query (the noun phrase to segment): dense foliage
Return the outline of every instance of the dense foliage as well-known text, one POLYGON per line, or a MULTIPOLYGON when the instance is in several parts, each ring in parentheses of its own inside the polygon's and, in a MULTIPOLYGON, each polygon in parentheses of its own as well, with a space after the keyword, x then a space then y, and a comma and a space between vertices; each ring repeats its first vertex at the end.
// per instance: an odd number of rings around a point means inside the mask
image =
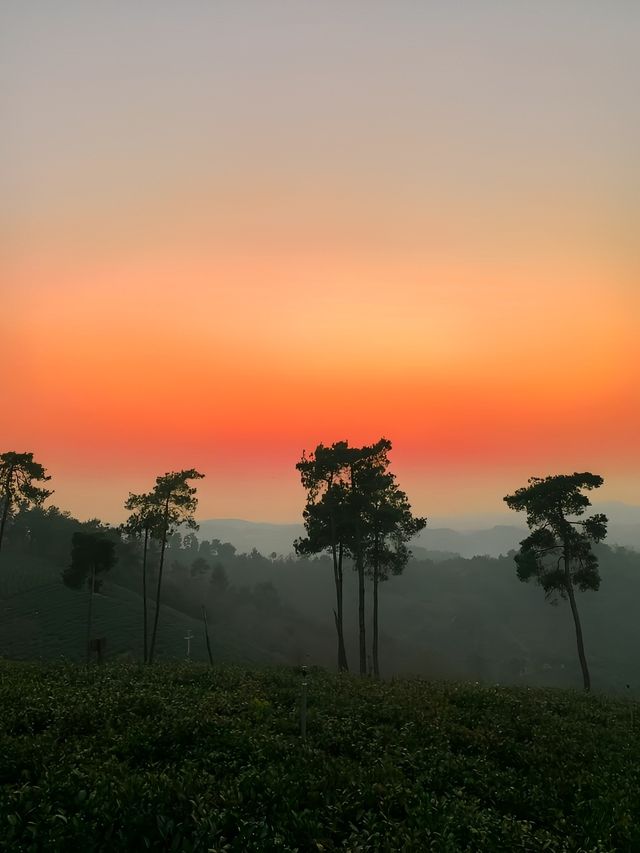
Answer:
POLYGON ((640 704, 561 691, 432 684, 413 679, 386 683, 312 670, 309 679, 308 737, 302 742, 298 729, 299 673, 290 669, 249 670, 233 667, 209 669, 196 665, 84 668, 0 662, 1 743, 0 786, 0 850, 20 851, 172 849, 190 851, 441 851, 637 851, 640 847, 640 704))

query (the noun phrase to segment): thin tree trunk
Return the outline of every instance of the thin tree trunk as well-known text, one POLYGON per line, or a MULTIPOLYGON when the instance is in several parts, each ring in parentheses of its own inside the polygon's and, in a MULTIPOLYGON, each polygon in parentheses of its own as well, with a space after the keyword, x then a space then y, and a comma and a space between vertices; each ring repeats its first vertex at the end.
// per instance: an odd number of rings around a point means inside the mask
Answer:
POLYGON ((155 607, 154 621, 148 663, 152 663, 154 656, 160 605, 160 598, 162 578, 167 536, 168 522, 168 511, 169 497, 167 497, 165 505, 163 534, 159 566, 155 607))
POLYGON ((344 641, 343 618, 343 595, 342 562, 342 543, 337 544, 336 539, 335 519, 332 512, 331 517, 331 544, 334 573, 334 579, 336 591, 336 609, 334 612, 334 617, 337 634, 337 647, 338 667, 339 671, 348 671, 348 666, 344 641))
POLYGON ((210 665, 213 666, 213 661, 211 649, 210 640, 208 629, 207 613, 204 605, 202 605, 202 608, 204 627, 206 644, 209 660, 210 665))
POLYGON ((143 631, 144 635, 143 646, 143 660, 146 664, 148 660, 148 622, 147 599, 147 579, 146 575, 147 561, 147 551, 148 545, 149 529, 145 526, 142 572, 143 613, 143 631))
POLYGON ((365 620, 365 584, 364 567, 359 528, 356 534, 356 557, 358 577, 358 611, 359 633, 359 653, 360 675, 367 675, 366 629, 365 620))
POLYGON ((4 505, 0 522, 0 548, 1 550, 5 527, 10 505, 10 492, 11 478, 13 475, 13 468, 12 465, 9 469, 5 483, 4 505))
MULTIPOLYGON (((365 588, 364 565, 362 550, 360 523, 360 517, 356 515, 355 528, 355 554, 356 568, 358 576, 358 617, 359 639, 359 667, 360 675, 366 676, 367 670, 366 634, 365 615, 365 588)), ((351 492, 355 497, 356 491, 356 479, 353 465, 350 469, 351 487, 351 492)))
POLYGON ((339 652, 342 671, 348 672, 349 670, 344 638, 343 599, 343 543, 340 541, 338 552, 338 584, 337 611, 339 630, 339 652))
POLYGON ((92 563, 89 598, 88 617, 87 636, 86 661, 89 665, 91 657, 91 643, 93 614, 93 600, 95 584, 95 563, 92 563))
POLYGON ((378 626, 378 594, 379 572, 378 541, 378 536, 376 535, 374 558, 373 593, 373 668, 374 678, 380 678, 379 663, 378 626))
POLYGON ((334 610, 334 618, 337 634, 337 648, 338 670, 342 672, 342 660, 340 631, 339 606, 340 593, 339 584, 338 567, 337 548, 333 533, 333 518, 332 521, 332 541, 331 545, 332 553, 334 576, 334 581, 336 592, 336 610, 334 610))
POLYGON ((569 570, 569 559, 566 544, 564 557, 565 567, 566 585, 575 627, 578 654, 582 671, 584 690, 588 693, 591 688, 590 675, 584 649, 583 637, 580 619, 574 592, 573 585, 569 570))

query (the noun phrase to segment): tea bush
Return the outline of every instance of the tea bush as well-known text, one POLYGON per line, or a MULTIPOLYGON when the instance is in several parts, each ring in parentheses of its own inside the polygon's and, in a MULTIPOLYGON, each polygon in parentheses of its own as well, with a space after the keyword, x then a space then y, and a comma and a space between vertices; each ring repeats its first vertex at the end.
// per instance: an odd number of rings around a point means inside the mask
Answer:
POLYGON ((556 690, 492 688, 466 684, 435 684, 415 679, 381 682, 312 670, 309 676, 307 739, 299 739, 300 673, 285 668, 255 669, 174 664, 149 668, 121 665, 93 667, 0 662, 0 849, 10 851, 275 851, 563 851, 577 853, 640 850, 640 704, 629 701, 556 690))

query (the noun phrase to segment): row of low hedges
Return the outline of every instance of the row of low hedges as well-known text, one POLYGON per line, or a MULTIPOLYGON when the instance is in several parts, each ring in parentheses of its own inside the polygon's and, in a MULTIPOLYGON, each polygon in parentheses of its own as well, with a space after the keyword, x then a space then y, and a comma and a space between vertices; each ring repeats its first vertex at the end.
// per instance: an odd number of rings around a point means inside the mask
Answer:
POLYGON ((78 667, 0 662, 0 850, 54 850, 318 851, 636 851, 640 850, 640 704, 565 691, 497 688, 407 680, 380 682, 313 671, 309 675, 308 738, 301 742, 298 730, 299 673, 289 669, 206 668, 192 665, 78 667))

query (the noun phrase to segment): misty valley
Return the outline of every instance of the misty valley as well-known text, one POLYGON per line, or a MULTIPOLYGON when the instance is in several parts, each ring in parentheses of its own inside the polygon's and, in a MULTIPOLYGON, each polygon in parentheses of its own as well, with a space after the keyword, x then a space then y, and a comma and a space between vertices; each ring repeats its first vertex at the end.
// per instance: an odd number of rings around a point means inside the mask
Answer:
MULTIPOLYGON (((498 683, 571 687, 579 685, 579 669, 566 602, 549 607, 537 588, 517 582, 512 556, 467 558, 437 553, 435 561, 426 550, 422 559, 411 558, 403 574, 383 585, 380 597, 380 651, 382 676, 417 674, 432 678, 449 678, 498 683)), ((241 554, 229 543, 176 533, 169 538, 158 638, 159 658, 185 659, 187 648, 185 637, 191 631, 190 658, 205 662, 207 655, 201 607, 206 606, 213 653, 216 660, 336 667, 331 557, 264 556, 256 550, 241 554)), ((3 656, 19 659, 55 659, 84 660, 87 611, 86 591, 70 591, 60 580, 67 563, 72 532, 95 529, 51 508, 31 510, 17 517, 2 551, 0 645, 3 656)), ((580 602, 595 686, 602 690, 637 693, 640 685, 640 620, 636 619, 635 604, 640 597, 639 555, 632 549, 599 545, 598 552, 604 582, 597 595, 582 595, 580 602)), ((116 539, 119 559, 101 581, 94 603, 94 635, 105 638, 108 659, 141 660, 143 652, 138 544, 116 539)), ((357 579, 350 563, 345 570, 345 631, 348 661, 357 662, 357 579)), ((154 591, 157 580, 158 548, 155 543, 150 548, 149 588, 154 591)))
POLYGON ((503 501, 511 509, 525 514, 528 527, 503 525, 465 537, 450 530, 430 530, 427 519, 415 515, 390 466, 391 442, 385 439, 359 448, 344 441, 318 446, 296 464, 305 496, 302 525, 270 525, 217 521, 196 522, 198 470, 188 469, 159 476, 150 492, 129 495, 125 502, 128 519, 118 527, 93 519, 83 522, 47 502, 52 495, 47 470, 28 453, 6 452, 0 455, 0 648, 5 656, 21 659, 116 659, 151 663, 157 657, 324 666, 376 677, 408 674, 496 683, 573 687, 580 671, 584 687, 630 694, 640 689, 640 623, 632 607, 640 590, 639 555, 635 548, 605 542, 610 525, 618 541, 636 542, 640 525, 618 523, 633 518, 633 509, 611 505, 615 518, 593 511, 587 493, 602 486, 603 478, 589 472, 534 478, 503 501), (486 549, 483 555, 461 556, 473 546, 486 549))
MULTIPOLYGON (((591 472, 536 477, 504 499, 509 509, 525 513, 527 525, 499 526, 469 534, 429 527, 427 519, 415 516, 390 467, 391 442, 383 439, 369 446, 319 445, 296 464, 305 494, 302 526, 214 520, 196 522, 198 470, 187 469, 158 476, 151 491, 127 496, 127 520, 117 527, 94 519, 82 521, 51 504, 47 470, 28 453, 0 454, 0 744, 0 849, 12 850, 359 851, 635 851, 640 849, 640 690, 639 553, 632 547, 605 542, 611 520, 585 494, 604 482, 591 472), (494 554, 462 556, 480 543, 494 554)), ((626 543, 635 542, 636 528, 610 524, 626 543)))

